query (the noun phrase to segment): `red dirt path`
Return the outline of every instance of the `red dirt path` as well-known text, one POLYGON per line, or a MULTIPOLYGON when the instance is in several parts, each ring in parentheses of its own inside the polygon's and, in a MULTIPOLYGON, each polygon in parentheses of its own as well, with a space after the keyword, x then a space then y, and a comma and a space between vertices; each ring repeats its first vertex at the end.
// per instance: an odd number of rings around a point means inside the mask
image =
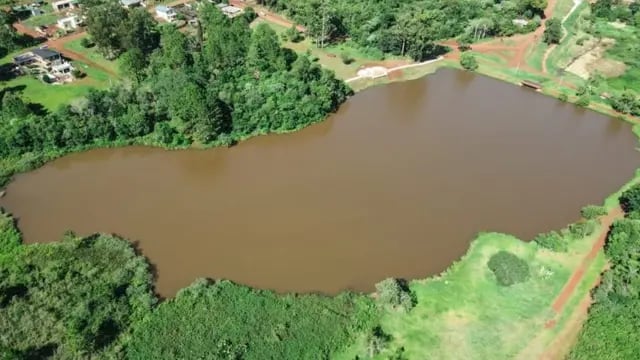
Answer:
POLYGON ((623 217, 623 211, 618 207, 606 215, 600 218, 603 230, 598 239, 593 245, 591 250, 583 260, 578 268, 572 275, 561 292, 552 304, 553 309, 557 314, 562 312, 568 300, 570 299, 579 283, 581 282, 584 275, 599 252, 604 246, 608 233, 610 227, 614 221, 623 217))

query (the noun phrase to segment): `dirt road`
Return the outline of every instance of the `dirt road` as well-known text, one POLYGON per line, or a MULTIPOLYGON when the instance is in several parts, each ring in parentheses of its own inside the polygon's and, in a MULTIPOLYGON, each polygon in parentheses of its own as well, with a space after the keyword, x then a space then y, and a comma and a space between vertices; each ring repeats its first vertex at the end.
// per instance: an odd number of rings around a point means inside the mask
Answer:
MULTIPOLYGON (((81 38, 86 35, 85 31, 79 31, 66 36, 55 39, 48 39, 38 46, 44 46, 58 51, 64 55, 65 57, 75 61, 79 61, 105 72, 115 77, 119 76, 111 70, 95 62, 87 57, 83 54, 65 48, 64 45, 69 42, 81 38)), ((43 37, 40 33, 20 23, 14 23, 13 26, 18 33, 25 34, 37 39, 43 37)))

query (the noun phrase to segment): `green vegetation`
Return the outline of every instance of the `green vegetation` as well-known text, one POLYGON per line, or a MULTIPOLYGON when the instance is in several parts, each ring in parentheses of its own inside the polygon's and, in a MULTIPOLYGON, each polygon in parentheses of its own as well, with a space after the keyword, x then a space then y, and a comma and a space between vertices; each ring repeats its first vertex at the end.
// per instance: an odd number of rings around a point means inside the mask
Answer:
MULTIPOLYGON (((533 242, 526 243, 509 235, 486 233, 478 236, 463 259, 453 265, 442 276, 409 282, 409 288, 416 298, 415 305, 409 312, 389 311, 383 313, 380 325, 381 331, 388 340, 384 347, 374 359, 400 358, 405 359, 514 359, 540 331, 553 315, 549 305, 555 295, 559 293, 574 269, 591 246, 593 238, 586 238, 571 242, 569 246, 571 251, 561 257, 540 248, 533 242), (499 285, 494 274, 487 265, 491 257, 501 251, 507 251, 525 262, 530 270, 528 281, 508 286, 499 285)), ((369 354, 369 337, 365 336, 336 358, 341 359, 367 358, 369 354)))
POLYGON ((46 26, 51 25, 56 23, 58 19, 58 14, 50 13, 36 16, 32 16, 27 19, 23 22, 26 25, 34 28, 38 26, 46 26))
POLYGON ((6 214, 0 214, 0 338, 0 358, 43 358, 55 355, 56 359, 84 357, 145 359, 158 358, 308 359, 318 357, 327 358, 352 343, 357 335, 371 333, 379 316, 377 308, 370 297, 346 293, 331 298, 315 295, 277 295, 271 292, 255 290, 225 281, 213 283, 202 279, 179 293, 176 298, 156 306, 157 300, 151 293, 152 281, 148 265, 142 257, 136 255, 128 242, 114 237, 102 235, 80 238, 69 234, 60 242, 46 244, 22 245, 12 218, 6 214))
POLYGON ((620 204, 622 208, 627 214, 638 211, 640 210, 640 186, 633 186, 622 193, 620 197, 620 204))
POLYGON ((414 299, 406 282, 398 279, 389 278, 377 284, 376 285, 376 293, 378 302, 385 307, 389 307, 393 309, 400 309, 404 311, 410 311, 414 306, 414 299))
POLYGON ((530 276, 528 264, 517 256, 507 251, 502 250, 492 255, 487 264, 488 267, 494 274, 498 283, 502 286, 509 286, 526 281, 530 276))
POLYGON ((132 324, 141 320, 150 310, 155 301, 151 292, 151 277, 144 259, 136 255, 128 242, 108 236, 95 236, 81 239, 69 234, 62 242, 26 246, 20 245, 20 236, 8 215, 1 213, 0 218, 0 349, 0 358, 4 357, 1 349, 10 349, 9 354, 27 358, 43 358, 53 355, 63 358, 93 355, 122 354, 122 347, 128 340, 132 324))
POLYGON ((82 54, 91 61, 108 70, 113 74, 118 74, 119 66, 119 59, 111 60, 107 60, 87 35, 70 41, 64 44, 64 48, 74 52, 82 54))
POLYGON ((464 69, 469 71, 473 71, 477 70, 478 66, 479 66, 475 56, 471 53, 469 52, 465 52, 461 54, 460 59, 460 64, 464 69))
POLYGON ((144 321, 136 329, 128 354, 131 359, 170 358, 248 359, 299 359, 328 358, 338 349, 342 349, 352 342, 357 334, 370 331, 377 318, 375 307, 369 298, 346 293, 331 298, 313 295, 296 296, 292 295, 279 296, 267 291, 254 290, 225 281, 211 283, 201 280, 179 292, 175 299, 164 302, 144 321))
POLYGON ((543 34, 543 41, 548 44, 558 44, 562 37, 563 33, 561 20, 555 18, 551 18, 546 22, 546 26, 545 30, 543 34))
POLYGON ((414 0, 402 2, 392 1, 378 1, 374 2, 363 0, 353 1, 339 0, 330 2, 299 0, 271 0, 263 2, 277 11, 282 12, 306 27, 310 36, 314 37, 316 46, 321 48, 349 37, 361 47, 401 56, 407 55, 418 61, 434 57, 442 53, 443 48, 435 45, 435 41, 461 36, 477 41, 487 36, 502 35, 511 35, 518 32, 527 32, 538 26, 540 19, 547 4, 547 0, 513 0, 502 4, 491 1, 466 0, 462 1, 436 0, 414 0), (512 20, 520 18, 533 19, 528 26, 521 28, 514 24, 512 20))
MULTIPOLYGON (((96 18, 88 22, 91 36, 103 54, 118 55, 126 48, 120 67, 130 78, 131 82, 103 90, 90 90, 81 101, 66 105, 52 113, 33 111, 33 106, 11 96, 15 110, 2 108, 0 127, 0 184, 5 184, 16 171, 23 171, 65 153, 93 147, 113 146, 135 143, 172 147, 226 145, 256 134, 292 131, 321 120, 345 101, 351 91, 330 72, 314 64, 307 58, 280 47, 275 32, 266 25, 260 25, 252 31, 243 17, 230 20, 212 5, 204 6, 201 14, 205 38, 199 46, 192 46, 198 39, 189 37, 170 26, 159 29, 147 11, 126 12, 116 28, 110 28, 117 20, 112 18, 97 20, 98 16, 115 5, 108 3, 95 5, 87 10, 96 18), (125 25, 132 30, 126 36, 116 30, 125 25)), ((88 80, 106 75, 94 70, 82 69, 88 73, 88 80)), ((27 81, 27 77, 19 77, 14 81, 27 81)), ((13 92, 5 88, 4 97, 13 92)), ((26 89, 37 89, 34 84, 26 89)))
POLYGON ((601 206, 590 205, 583 207, 581 210, 581 216, 587 220, 596 219, 597 217, 605 215, 607 212, 606 208, 605 208, 601 206))
POLYGON ((628 359, 635 358, 640 351, 640 283, 640 279, 637 275, 637 265, 640 258, 640 220, 625 219, 615 222, 610 231, 605 248, 605 253, 611 265, 610 269, 604 274, 602 281, 593 294, 594 302, 589 311, 589 317, 582 330, 577 344, 570 354, 569 359, 628 359))
POLYGON ((534 238, 534 242, 540 246, 555 252, 567 252, 568 248, 567 240, 565 238, 555 231, 551 231, 551 232, 540 234, 534 238))

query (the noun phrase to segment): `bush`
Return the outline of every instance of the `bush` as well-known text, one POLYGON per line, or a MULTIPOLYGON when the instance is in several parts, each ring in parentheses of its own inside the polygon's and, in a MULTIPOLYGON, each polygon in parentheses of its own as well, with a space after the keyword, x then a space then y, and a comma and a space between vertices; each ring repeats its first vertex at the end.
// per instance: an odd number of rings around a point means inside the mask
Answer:
POLYGON ((78 69, 73 69, 71 72, 72 76, 77 79, 79 79, 85 77, 86 75, 85 73, 78 69))
POLYGON ((354 60, 350 55, 348 52, 345 51, 340 54, 340 55, 342 62, 347 65, 351 64, 354 60))
POLYGON ((400 279, 389 278, 375 285, 378 297, 378 302, 384 306, 388 306, 406 311, 411 310, 415 304, 413 297, 406 283, 400 279))
POLYGON ((627 190, 622 193, 619 199, 621 207, 627 214, 635 211, 640 210, 640 184, 633 186, 627 190))
POLYGON ((558 97, 559 100, 563 102, 567 102, 568 100, 568 95, 565 93, 560 93, 560 95, 558 97))
POLYGON ((85 37, 80 40, 80 45, 85 48, 89 48, 94 46, 94 43, 87 37, 85 37))
POLYGON ((20 234, 15 226, 13 218, 7 214, 0 212, 0 254, 5 254, 19 247, 21 243, 21 238, 20 234))
POLYGON ((561 235, 554 231, 537 235, 534 239, 534 242, 541 247, 557 252, 566 252, 568 249, 568 245, 565 239, 561 235))
POLYGON ((576 105, 583 107, 587 107, 590 103, 590 99, 586 96, 581 96, 576 103, 576 105))
POLYGON ((284 33, 283 36, 290 41, 294 43, 298 43, 304 39, 304 36, 297 30, 297 26, 295 23, 291 28, 287 29, 284 33))
POLYGON ((603 216, 607 214, 607 210, 603 207, 601 206, 590 205, 583 207, 581 210, 581 216, 586 219, 589 220, 594 219, 598 217, 603 216))
POLYGON ((473 54, 469 52, 465 52, 461 54, 460 61, 461 66, 466 70, 470 71, 474 71, 477 70, 478 66, 477 60, 473 54))
POLYGON ((526 261, 523 260, 517 256, 507 251, 502 250, 491 256, 491 257, 487 265, 494 274, 499 285, 504 286, 510 286, 519 283, 525 282, 530 277, 529 267, 526 261))
POLYGON ((580 222, 573 224, 569 225, 569 232, 571 236, 575 239, 580 239, 591 235, 594 233, 596 226, 595 221, 590 221, 580 222))
POLYGON ((381 353, 387 346, 391 339, 391 337, 382 330, 380 326, 376 326, 367 338, 367 354, 369 358, 373 358, 375 356, 381 353))

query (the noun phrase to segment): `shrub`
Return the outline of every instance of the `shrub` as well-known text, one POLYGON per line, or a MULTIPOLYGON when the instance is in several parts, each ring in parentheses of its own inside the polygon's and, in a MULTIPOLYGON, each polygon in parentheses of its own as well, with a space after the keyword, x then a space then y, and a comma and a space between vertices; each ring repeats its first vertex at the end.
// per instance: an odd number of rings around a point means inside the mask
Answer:
POLYGON ((7 214, 0 212, 0 254, 7 253, 19 247, 21 243, 21 238, 20 234, 15 226, 13 218, 7 214))
POLYGON ((627 190, 622 193, 619 199, 621 206, 625 213, 629 213, 635 211, 640 210, 640 184, 633 186, 627 190))
POLYGON ((587 107, 590 103, 590 99, 586 96, 581 96, 576 103, 576 105, 583 107, 587 107))
POLYGON ((477 70, 478 66, 477 60, 473 54, 469 52, 463 52, 460 58, 460 63, 462 67, 466 70, 470 71, 474 71, 477 70))
POLYGON ((504 286, 509 286, 526 281, 530 277, 529 267, 526 261, 523 260, 517 256, 507 251, 502 250, 492 255, 487 265, 494 274, 499 285, 504 286))
POLYGON ((607 214, 607 210, 603 207, 601 206, 590 205, 583 207, 581 210, 581 216, 586 219, 588 220, 596 218, 607 214))
POLYGON ((558 98, 560 101, 567 102, 568 100, 568 95, 565 93, 560 93, 560 96, 559 94, 558 98))
POLYGON ((579 222, 574 224, 569 225, 569 232, 571 236, 575 239, 580 239, 591 235, 595 232, 596 225, 594 221, 587 221, 583 222, 579 222))
POLYGON ((389 278, 377 284, 376 285, 376 289, 379 303, 384 306, 388 306, 406 311, 410 310, 415 306, 414 300, 406 282, 398 279, 389 278))
POLYGON ((567 242, 561 235, 554 231, 537 235, 534 239, 534 242, 541 247, 557 252, 566 252, 568 249, 567 242))
POLYGON ((371 358, 381 353, 387 346, 391 339, 391 338, 388 334, 384 333, 382 329, 377 325, 372 331, 367 338, 367 349, 368 357, 371 358))
POLYGON ((347 65, 351 64, 354 60, 350 55, 348 52, 345 51, 340 54, 340 55, 342 62, 347 65))
POLYGON ((297 25, 295 24, 288 29, 284 32, 283 36, 284 36, 290 41, 294 43, 298 43, 304 39, 303 35, 297 30, 297 25))
POLYGON ((85 77, 86 75, 85 73, 78 69, 73 69, 71 73, 74 78, 79 79, 85 77))
POLYGON ((94 46, 94 44, 89 38, 85 37, 80 40, 80 45, 85 48, 89 48, 93 46, 94 46))

